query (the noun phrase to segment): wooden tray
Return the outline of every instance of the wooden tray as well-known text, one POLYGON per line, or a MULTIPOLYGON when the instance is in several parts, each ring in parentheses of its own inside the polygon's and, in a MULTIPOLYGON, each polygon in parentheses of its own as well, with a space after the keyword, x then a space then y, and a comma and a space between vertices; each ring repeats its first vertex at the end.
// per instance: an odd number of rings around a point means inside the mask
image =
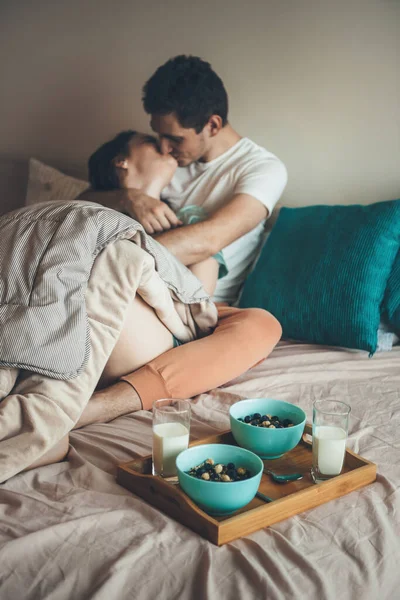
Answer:
MULTIPOLYGON (((293 482, 281 484, 274 483, 268 475, 262 475, 259 491, 275 499, 272 503, 267 503, 256 497, 246 506, 232 515, 221 517, 210 516, 201 509, 183 492, 179 486, 151 474, 152 466, 152 455, 137 459, 119 466, 117 472, 117 482, 176 520, 185 525, 217 545, 221 545, 278 522, 339 497, 375 481, 376 477, 376 465, 346 449, 344 468, 340 475, 322 483, 314 484, 311 478, 310 471, 312 463, 312 448, 310 440, 311 426, 306 424, 305 433, 297 447, 279 459, 263 461, 266 467, 277 473, 304 473, 303 479, 293 482)), ((213 443, 236 444, 230 431, 192 442, 190 446, 213 443)))

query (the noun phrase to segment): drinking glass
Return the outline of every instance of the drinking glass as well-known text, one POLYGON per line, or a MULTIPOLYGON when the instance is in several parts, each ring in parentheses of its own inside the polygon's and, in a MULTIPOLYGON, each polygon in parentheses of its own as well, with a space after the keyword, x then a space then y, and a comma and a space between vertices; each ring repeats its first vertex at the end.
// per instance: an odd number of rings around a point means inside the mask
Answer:
POLYGON ((153 402, 153 422, 152 426, 153 434, 153 452, 152 471, 153 475, 159 475, 163 477, 171 477, 176 476, 176 471, 175 460, 179 453, 188 447, 190 430, 190 422, 191 406, 189 400, 175 399, 161 399, 153 402))
POLYGON ((351 410, 350 406, 344 402, 335 400, 321 400, 314 401, 313 406, 312 435, 312 449, 313 453, 311 474, 315 482, 324 481, 336 476, 341 473, 343 466, 346 448, 346 444, 348 433, 349 415, 351 410))

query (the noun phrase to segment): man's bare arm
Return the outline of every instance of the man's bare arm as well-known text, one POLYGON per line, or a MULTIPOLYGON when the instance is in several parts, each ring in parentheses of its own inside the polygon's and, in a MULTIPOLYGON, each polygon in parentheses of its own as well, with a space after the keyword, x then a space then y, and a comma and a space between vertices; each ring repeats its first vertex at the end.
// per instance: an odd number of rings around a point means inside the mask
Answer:
POLYGON ((147 195, 140 191, 132 188, 106 191, 95 191, 89 188, 80 195, 78 199, 94 202, 126 214, 130 216, 141 223, 147 233, 152 234, 168 230, 172 227, 181 226, 181 222, 176 216, 169 206, 160 200, 147 195))
POLYGON ((157 241, 169 249, 183 264, 188 265, 194 264, 206 259, 250 231, 268 216, 268 210, 258 199, 246 194, 236 194, 231 201, 211 215, 204 221, 165 232, 156 236, 157 241))

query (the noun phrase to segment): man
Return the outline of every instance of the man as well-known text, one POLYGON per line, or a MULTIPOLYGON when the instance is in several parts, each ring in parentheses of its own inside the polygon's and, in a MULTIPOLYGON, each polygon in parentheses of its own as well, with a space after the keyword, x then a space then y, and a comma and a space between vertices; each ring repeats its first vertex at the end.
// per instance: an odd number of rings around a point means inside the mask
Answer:
MULTIPOLYGON (((170 153, 176 158, 179 167, 170 185, 163 190, 163 197, 169 204, 145 194, 137 189, 122 189, 104 192, 87 191, 81 197, 127 213, 137 220, 185 265, 197 264, 222 250, 229 273, 218 281, 213 300, 234 305, 248 270, 254 260, 263 237, 264 223, 284 190, 287 180, 286 168, 279 159, 247 138, 242 138, 228 123, 228 98, 223 83, 208 63, 197 57, 180 55, 168 61, 156 71, 144 86, 143 102, 146 112, 151 115, 151 127, 159 136, 161 153, 170 153), (198 204, 208 212, 208 218, 201 222, 182 226, 174 211, 182 207, 198 204)), ((94 422, 103 422, 138 409, 140 405, 134 381, 137 372, 125 377, 109 387, 94 393, 78 427, 94 422)), ((223 337, 225 324, 219 312, 220 319, 213 336, 223 337)), ((181 347, 171 352, 183 352, 181 347)), ((282 332, 279 325, 278 340, 282 332)), ((171 390, 171 381, 167 386, 171 390)))
POLYGON ((145 110, 151 116, 151 127, 159 136, 161 152, 172 154, 178 162, 179 167, 171 183, 163 192, 163 197, 168 203, 144 195, 134 190, 100 193, 88 192, 84 197, 124 211, 137 220, 185 265, 195 264, 212 256, 222 250, 229 273, 218 281, 214 296, 215 301, 235 303, 245 277, 257 253, 263 235, 264 223, 284 190, 287 180, 286 168, 279 159, 247 138, 242 138, 228 122, 228 98, 223 83, 208 63, 197 57, 181 55, 169 60, 157 70, 144 86, 143 102, 145 110), (174 211, 189 205, 203 206, 209 216, 206 220, 181 227, 174 211))

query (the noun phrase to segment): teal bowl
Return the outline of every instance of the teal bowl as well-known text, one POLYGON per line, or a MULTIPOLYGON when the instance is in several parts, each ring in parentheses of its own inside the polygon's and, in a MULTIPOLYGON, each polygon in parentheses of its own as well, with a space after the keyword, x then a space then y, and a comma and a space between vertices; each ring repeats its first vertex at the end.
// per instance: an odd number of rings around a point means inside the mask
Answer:
POLYGON ((265 398, 241 400, 230 407, 230 421, 232 433, 238 445, 249 450, 264 459, 277 459, 294 448, 299 442, 303 434, 306 421, 306 414, 300 407, 284 401, 265 398), (237 420, 253 413, 276 415, 282 420, 288 418, 295 424, 292 428, 272 429, 253 426, 237 420))
POLYGON ((254 498, 259 486, 263 469, 263 464, 259 457, 245 449, 235 446, 220 444, 206 444, 189 448, 180 453, 176 460, 176 465, 180 487, 198 506, 210 515, 221 516, 233 513, 246 505, 254 498), (237 468, 241 466, 247 469, 252 473, 252 477, 243 481, 221 482, 207 481, 190 476, 187 471, 203 462, 208 458, 212 458, 217 463, 227 464, 232 461, 237 468))

